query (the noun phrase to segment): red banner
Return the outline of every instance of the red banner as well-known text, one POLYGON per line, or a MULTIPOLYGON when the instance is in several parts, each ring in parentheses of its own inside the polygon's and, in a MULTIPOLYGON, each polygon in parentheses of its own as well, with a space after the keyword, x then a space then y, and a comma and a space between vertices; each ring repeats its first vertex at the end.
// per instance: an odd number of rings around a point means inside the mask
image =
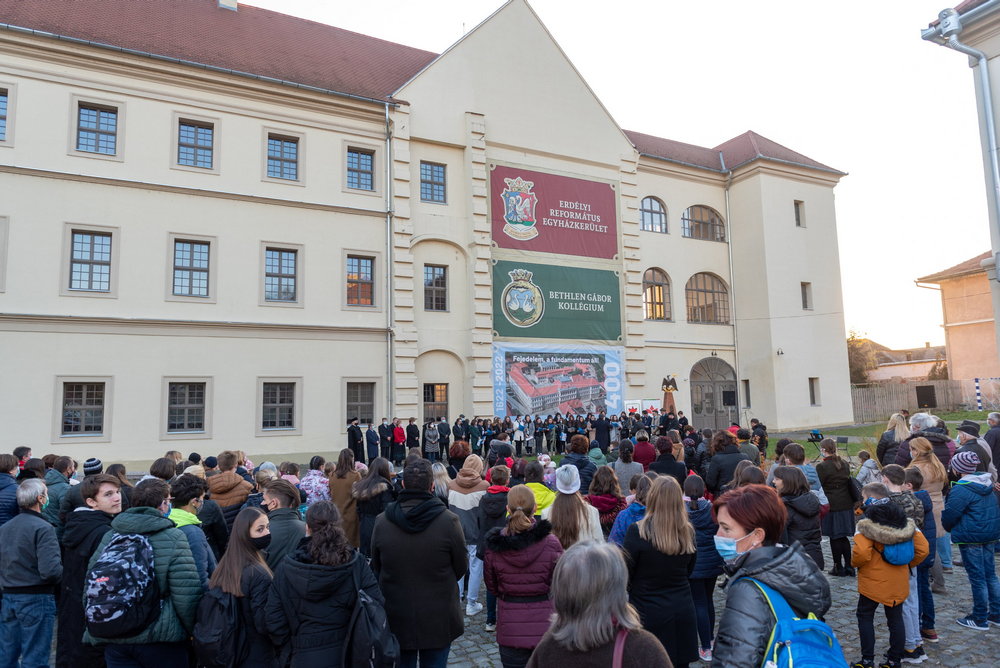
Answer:
POLYGON ((493 168, 490 177, 490 205, 493 241, 501 248, 610 259, 618 254, 616 202, 617 193, 611 184, 498 165, 493 168))

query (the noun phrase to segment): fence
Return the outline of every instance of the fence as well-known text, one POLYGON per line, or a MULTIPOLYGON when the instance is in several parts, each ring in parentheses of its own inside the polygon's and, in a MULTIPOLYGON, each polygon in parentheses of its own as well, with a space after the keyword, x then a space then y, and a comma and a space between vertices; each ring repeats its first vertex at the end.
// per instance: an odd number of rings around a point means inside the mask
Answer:
MULTIPOLYGON (((935 411, 977 410, 976 385, 974 380, 939 380, 935 381, 912 381, 879 383, 863 385, 851 385, 854 421, 860 423, 880 422, 887 419, 893 413, 905 408, 913 412, 920 409, 935 411)), ((980 391, 983 410, 1000 410, 1000 381, 980 381, 980 391)))

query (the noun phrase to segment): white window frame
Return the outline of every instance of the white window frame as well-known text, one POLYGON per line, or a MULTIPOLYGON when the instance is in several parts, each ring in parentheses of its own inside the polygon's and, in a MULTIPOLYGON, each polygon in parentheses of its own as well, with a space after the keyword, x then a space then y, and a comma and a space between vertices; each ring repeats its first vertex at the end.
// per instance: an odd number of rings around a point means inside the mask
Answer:
POLYGON ((260 437, 302 435, 302 410, 303 380, 301 376, 291 377, 257 376, 255 400, 256 405, 255 428, 255 436, 260 437), (263 408, 263 387, 265 383, 295 383, 294 395, 293 416, 294 426, 290 428, 262 428, 263 408))
POLYGON ((304 275, 304 245, 267 241, 260 241, 259 262, 260 273, 258 282, 259 286, 259 306, 290 308, 304 308, 304 290, 305 284, 304 275), (265 299, 266 261, 266 253, 269 248, 296 252, 296 301, 277 301, 265 299))
POLYGON ((221 159, 221 121, 217 118, 174 111, 172 115, 172 133, 170 163, 170 168, 173 169, 201 174, 207 174, 220 175, 221 159), (213 131, 212 152, 212 167, 208 168, 179 164, 179 138, 180 124, 185 121, 195 124, 210 125, 213 131))
POLYGON ((262 128, 261 143, 261 180, 265 182, 302 187, 306 185, 305 173, 306 161, 306 137, 304 133, 266 125, 262 128), (268 176, 268 139, 272 134, 280 138, 295 139, 297 147, 296 154, 296 179, 287 179, 268 176))
POLYGON ((177 233, 168 233, 166 269, 165 301, 211 304, 217 303, 218 249, 218 242, 217 237, 200 235, 177 233), (209 244, 209 295, 204 297, 173 294, 174 250, 176 241, 189 241, 209 244))
POLYGON ((0 147, 14 148, 14 140, 16 106, 17 100, 17 84, 6 80, 0 80, 0 89, 5 89, 7 92, 7 114, 5 136, 4 140, 0 140, 0 147))
POLYGON ((214 389, 214 378, 210 376, 168 376, 162 378, 161 391, 161 409, 160 432, 159 440, 163 441, 174 440, 204 440, 212 438, 213 397, 214 389), (171 383, 205 383, 204 426, 202 430, 196 431, 172 432, 168 431, 169 393, 169 387, 171 383))
POLYGON ((74 443, 107 443, 111 441, 112 429, 114 382, 114 376, 85 376, 61 375, 55 377, 54 390, 54 404, 52 430, 52 444, 58 444, 70 441, 74 443), (64 383, 105 383, 102 428, 102 434, 62 434, 64 383))
POLYGON ((119 100, 78 95, 74 94, 71 98, 71 110, 69 122, 70 128, 69 136, 68 155, 93 159, 123 162, 125 149, 125 135, 126 105, 124 100, 119 100), (77 150, 77 138, 79 111, 81 105, 87 106, 92 105, 102 107, 115 108, 117 115, 115 140, 116 146, 116 151, 113 155, 77 150))
POLYGON ((114 299, 118 299, 118 278, 120 262, 121 229, 116 227, 67 222, 64 225, 64 234, 62 258, 62 266, 60 274, 60 296, 114 299), (111 272, 108 291, 71 290, 69 286, 71 272, 73 232, 91 232, 111 235, 111 272))

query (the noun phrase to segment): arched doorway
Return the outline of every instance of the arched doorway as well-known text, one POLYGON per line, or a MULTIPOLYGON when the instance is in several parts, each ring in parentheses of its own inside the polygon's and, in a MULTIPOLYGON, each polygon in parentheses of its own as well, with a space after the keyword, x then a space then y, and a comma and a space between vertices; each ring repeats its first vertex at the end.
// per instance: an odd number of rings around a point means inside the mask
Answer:
POLYGON ((707 428, 718 429, 727 428, 738 416, 736 374, 730 365, 715 357, 708 357, 693 365, 690 375, 692 413, 691 422, 697 428, 707 428))

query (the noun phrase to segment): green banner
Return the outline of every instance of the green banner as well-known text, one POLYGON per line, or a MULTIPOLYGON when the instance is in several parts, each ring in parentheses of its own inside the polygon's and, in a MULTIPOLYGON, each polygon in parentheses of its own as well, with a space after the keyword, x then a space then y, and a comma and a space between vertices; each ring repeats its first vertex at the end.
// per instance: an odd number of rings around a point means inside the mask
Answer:
POLYGON ((496 336, 537 339, 578 339, 613 342, 620 342, 622 333, 620 285, 618 275, 611 271, 507 261, 496 261, 493 270, 493 327, 496 336))

